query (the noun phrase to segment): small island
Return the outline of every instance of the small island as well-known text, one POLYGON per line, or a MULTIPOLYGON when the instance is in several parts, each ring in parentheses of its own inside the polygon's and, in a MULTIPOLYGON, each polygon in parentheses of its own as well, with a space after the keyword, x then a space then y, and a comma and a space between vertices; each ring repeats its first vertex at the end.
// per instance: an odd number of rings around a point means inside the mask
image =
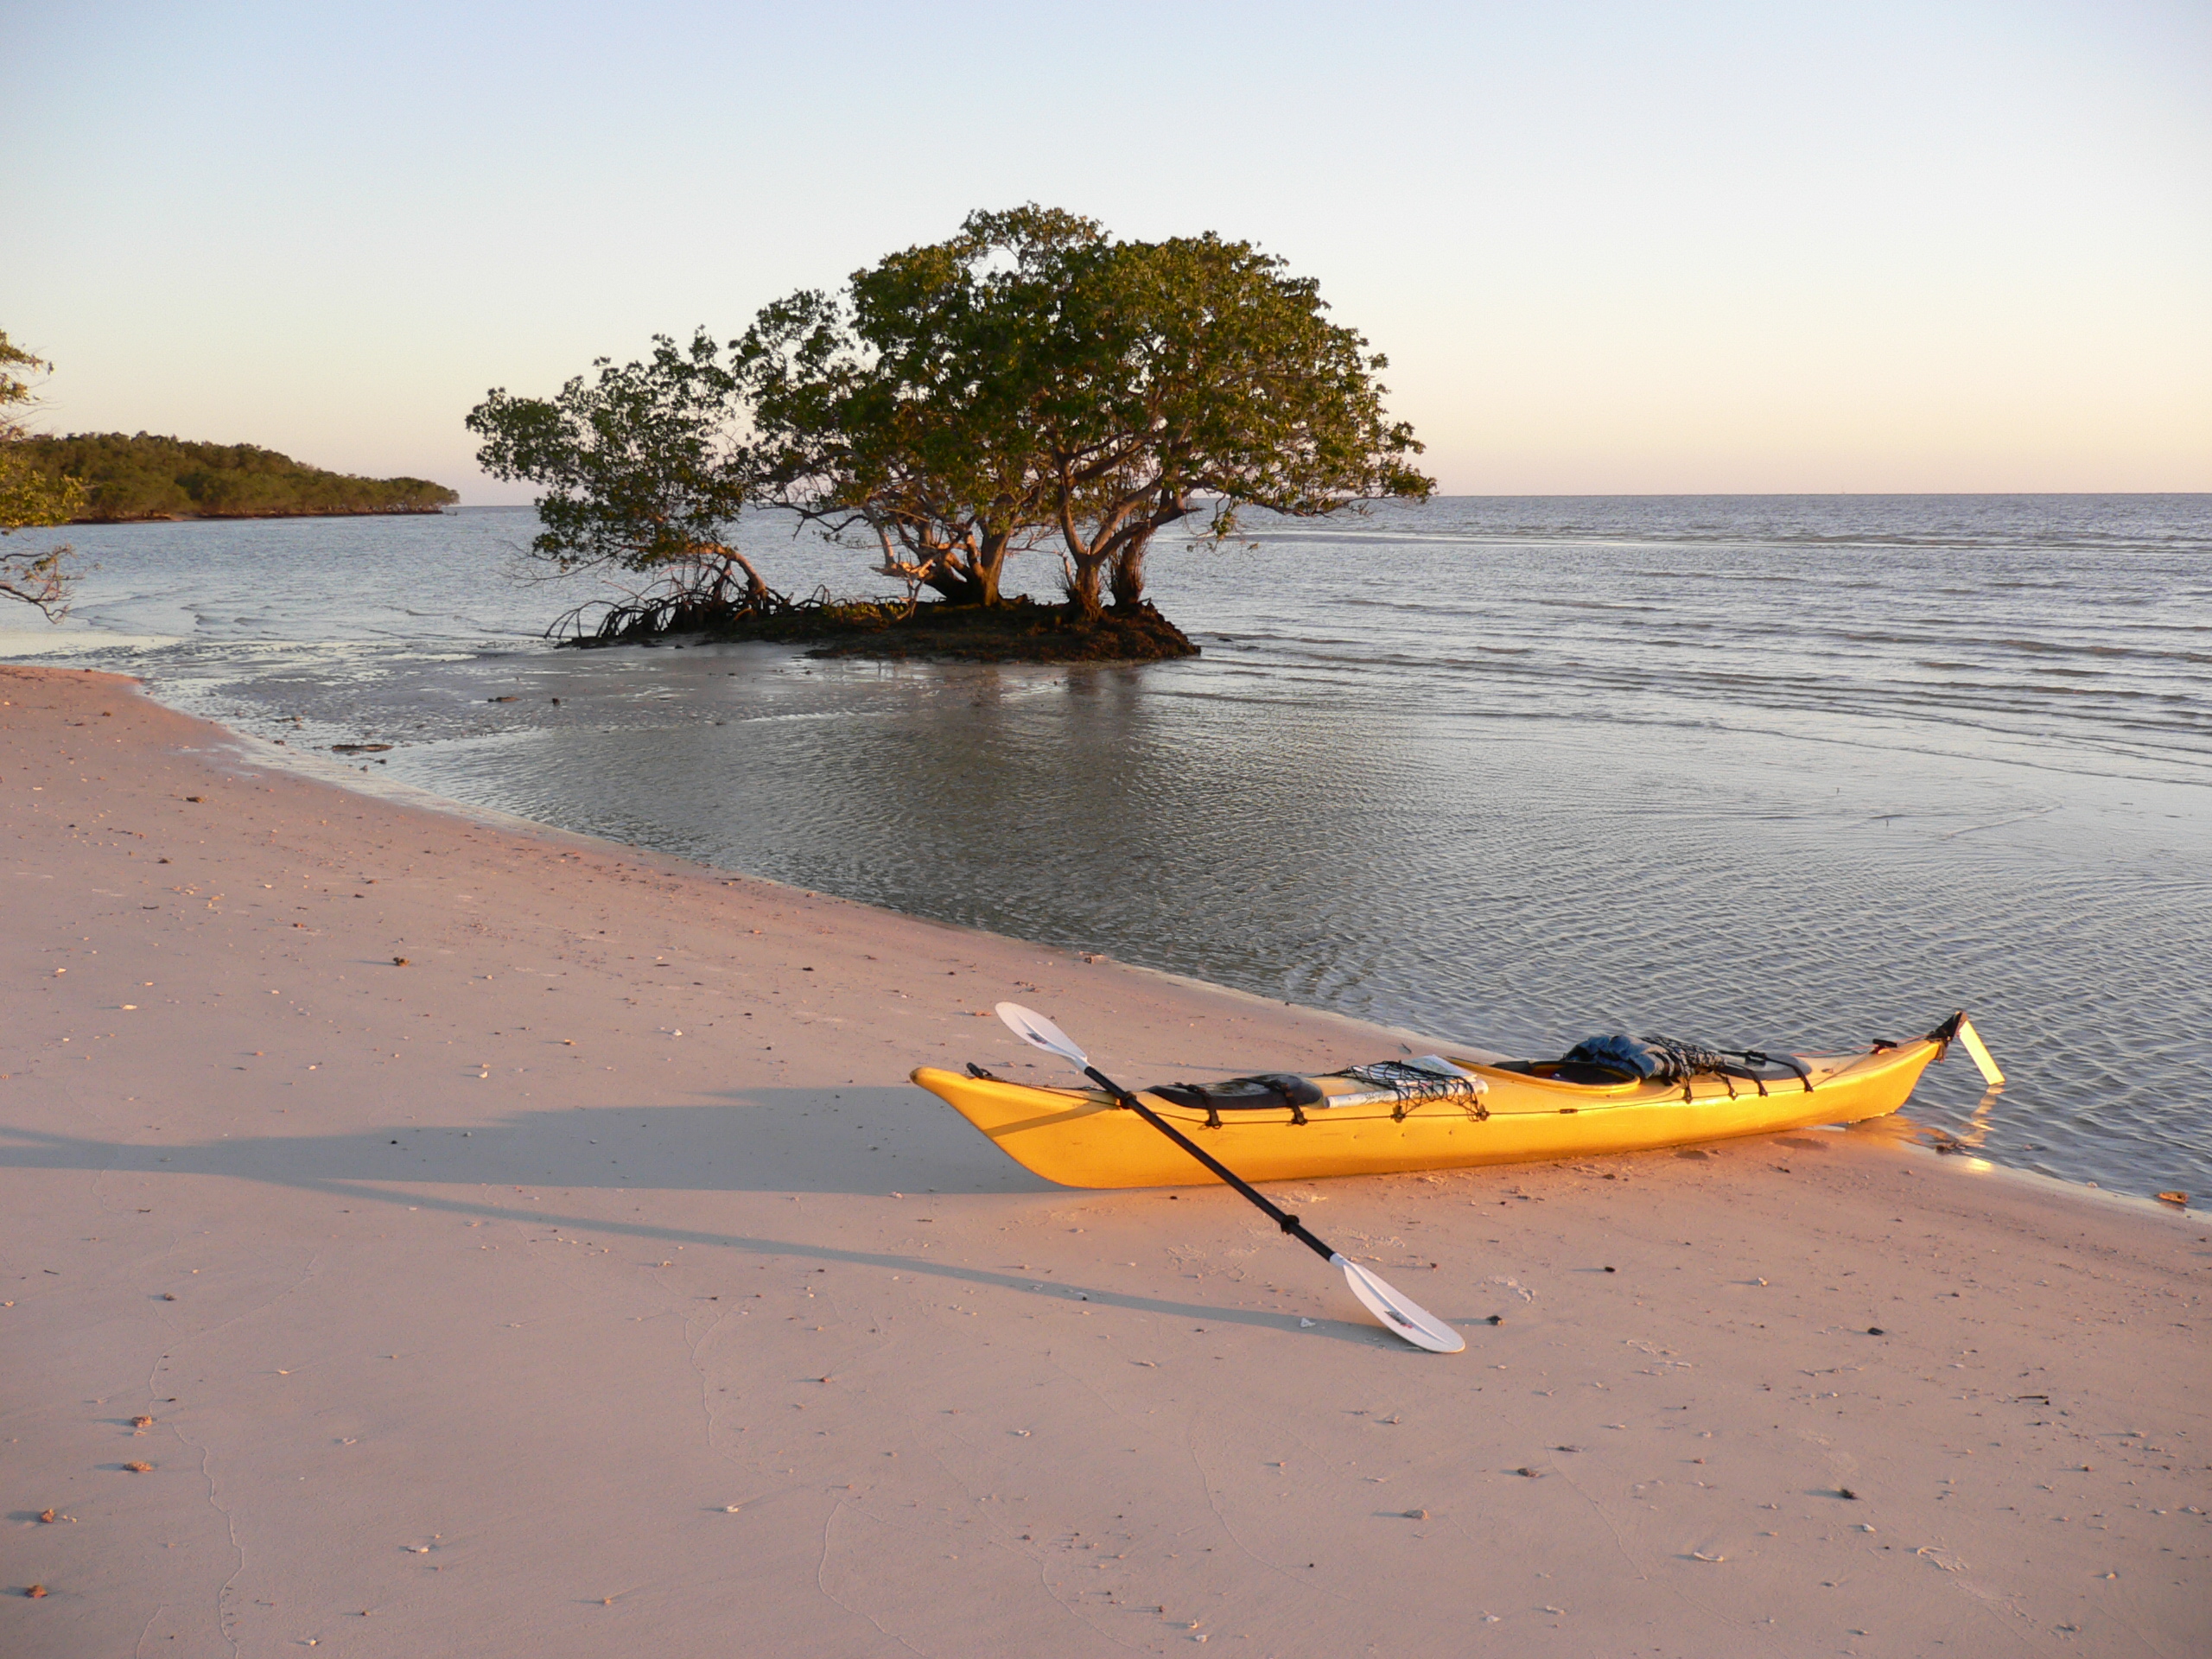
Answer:
POLYGON ((1147 601, 1108 607, 1088 617, 1077 607, 1010 594, 988 606, 944 601, 812 598, 795 601, 763 590, 751 606, 697 600, 679 589, 666 588, 631 605, 596 601, 564 616, 550 632, 563 643, 574 645, 659 645, 670 637, 686 636, 705 643, 753 642, 804 645, 809 657, 1007 663, 1143 662, 1200 655, 1200 648, 1147 601))
POLYGON ((57 480, 74 480, 82 490, 82 507, 68 522, 82 524, 435 512, 460 500, 455 491, 427 480, 409 477, 372 479, 327 471, 253 445, 196 442, 140 432, 24 436, 20 442, 29 468, 57 480))
POLYGON ((652 358, 620 365, 601 358, 549 398, 493 389, 467 417, 487 474, 541 486, 531 554, 562 572, 610 578, 627 596, 587 600, 548 630, 572 645, 652 644, 668 635, 802 643, 821 654, 1023 661, 1143 661, 1193 655, 1198 648, 1147 597, 1146 556, 1161 531, 1197 521, 1193 540, 1217 545, 1237 536, 1240 511, 1318 518, 1372 499, 1427 499, 1434 482, 1411 465, 1422 446, 1383 407, 1382 356, 1328 315, 1316 284, 1252 245, 1208 234, 1151 242, 1114 239, 1096 220, 1033 204, 971 214, 949 240, 888 255, 836 292, 806 289, 762 308, 741 339, 656 337, 652 358), (741 523, 779 515, 826 536, 907 589, 903 601, 780 592, 733 539, 741 523), (1003 590, 1010 559, 1033 552, 1054 558, 1065 603, 1044 603, 1003 590))

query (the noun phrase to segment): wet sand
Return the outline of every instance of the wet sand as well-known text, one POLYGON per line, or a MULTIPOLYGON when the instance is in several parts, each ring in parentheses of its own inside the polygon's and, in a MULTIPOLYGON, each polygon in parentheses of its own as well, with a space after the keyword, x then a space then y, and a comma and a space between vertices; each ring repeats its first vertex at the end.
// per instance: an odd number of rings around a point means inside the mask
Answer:
POLYGON ((1317 1230, 1468 1332, 1466 1354, 1428 1357, 1380 1332, 1332 1276, 1226 1192, 1090 1193, 1047 1188, 904 1079, 916 1062, 1040 1063, 986 1014, 1003 995, 1034 1003, 1131 1079, 1386 1058, 1402 1034, 588 842, 360 795, 261 762, 249 745, 99 675, 0 668, 6 1011, 0 1074, 0 1404, 7 1443, 0 1652, 588 1654, 1238 1653, 2199 1653, 2212 1646, 2212 1430, 2202 1394, 2208 1222, 1918 1154, 1880 1127, 1585 1163, 1284 1187, 1317 1230))

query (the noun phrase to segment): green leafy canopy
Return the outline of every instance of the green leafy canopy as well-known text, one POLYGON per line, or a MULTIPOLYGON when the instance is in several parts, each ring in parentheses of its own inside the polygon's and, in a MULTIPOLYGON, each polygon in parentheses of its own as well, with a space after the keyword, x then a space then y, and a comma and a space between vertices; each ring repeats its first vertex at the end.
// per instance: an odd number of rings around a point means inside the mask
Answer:
POLYGON ((543 527, 532 551, 566 569, 607 565, 642 571, 723 550, 723 525, 736 518, 750 490, 746 451, 734 433, 736 379, 719 361, 721 347, 702 329, 686 347, 659 335, 651 360, 619 366, 597 359, 594 376, 572 378, 552 399, 521 397, 496 388, 467 417, 467 428, 482 438, 479 462, 494 478, 532 481, 546 487, 537 505, 543 527))
POLYGON ((1053 546, 1077 607, 1141 601, 1145 550, 1160 530, 1211 505, 1206 534, 1231 535, 1241 506, 1311 517, 1374 498, 1427 498, 1433 484, 1412 465, 1421 445, 1384 410, 1383 360, 1359 334, 1329 320, 1317 285, 1252 245, 1210 234, 1154 242, 1116 241, 1093 219, 1033 205, 970 215, 953 238, 888 255, 835 293, 805 289, 765 307, 725 357, 702 330, 685 348, 661 337, 651 360, 617 368, 603 359, 549 401, 493 392, 469 416, 487 471, 545 485, 535 551, 567 569, 607 562, 637 570, 726 549, 726 527, 745 504, 787 509, 839 532, 861 529, 876 542, 886 570, 955 598, 995 603, 1006 557, 1027 547, 1053 546))

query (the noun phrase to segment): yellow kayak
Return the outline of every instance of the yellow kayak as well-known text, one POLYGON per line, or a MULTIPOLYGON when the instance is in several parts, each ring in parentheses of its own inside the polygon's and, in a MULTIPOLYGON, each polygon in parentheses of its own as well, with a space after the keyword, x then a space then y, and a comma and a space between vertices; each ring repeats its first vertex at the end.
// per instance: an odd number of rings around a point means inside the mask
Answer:
MULTIPOLYGON (((1745 1056, 1663 1081, 1573 1060, 1523 1062, 1441 1055, 1308 1077, 1276 1074, 1208 1085, 1166 1084, 1139 1091, 1141 1100, 1247 1180, 1262 1181, 1429 1170, 1636 1151, 1872 1118, 1898 1110, 1926 1068, 1961 1039, 1993 1081, 2002 1080, 1964 1014, 1957 1014, 1925 1037, 1841 1055, 1745 1056)), ((924 1066, 911 1074, 1027 1169, 1063 1186, 1109 1188, 1216 1184, 1211 1173, 1101 1089, 1049 1088, 924 1066)))

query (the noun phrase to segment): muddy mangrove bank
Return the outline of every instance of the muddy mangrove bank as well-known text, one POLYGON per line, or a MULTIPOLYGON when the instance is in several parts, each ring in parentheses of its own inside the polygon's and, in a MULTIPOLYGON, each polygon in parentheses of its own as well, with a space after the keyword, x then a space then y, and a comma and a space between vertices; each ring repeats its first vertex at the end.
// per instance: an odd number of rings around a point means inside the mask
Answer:
POLYGON ((804 645, 810 656, 1014 663, 1141 662, 1197 656, 1200 647, 1148 603, 1109 607, 1086 618, 1074 606, 1046 604, 1020 598, 995 606, 818 600, 777 607, 670 607, 564 641, 578 646, 685 642, 758 642, 804 645))

